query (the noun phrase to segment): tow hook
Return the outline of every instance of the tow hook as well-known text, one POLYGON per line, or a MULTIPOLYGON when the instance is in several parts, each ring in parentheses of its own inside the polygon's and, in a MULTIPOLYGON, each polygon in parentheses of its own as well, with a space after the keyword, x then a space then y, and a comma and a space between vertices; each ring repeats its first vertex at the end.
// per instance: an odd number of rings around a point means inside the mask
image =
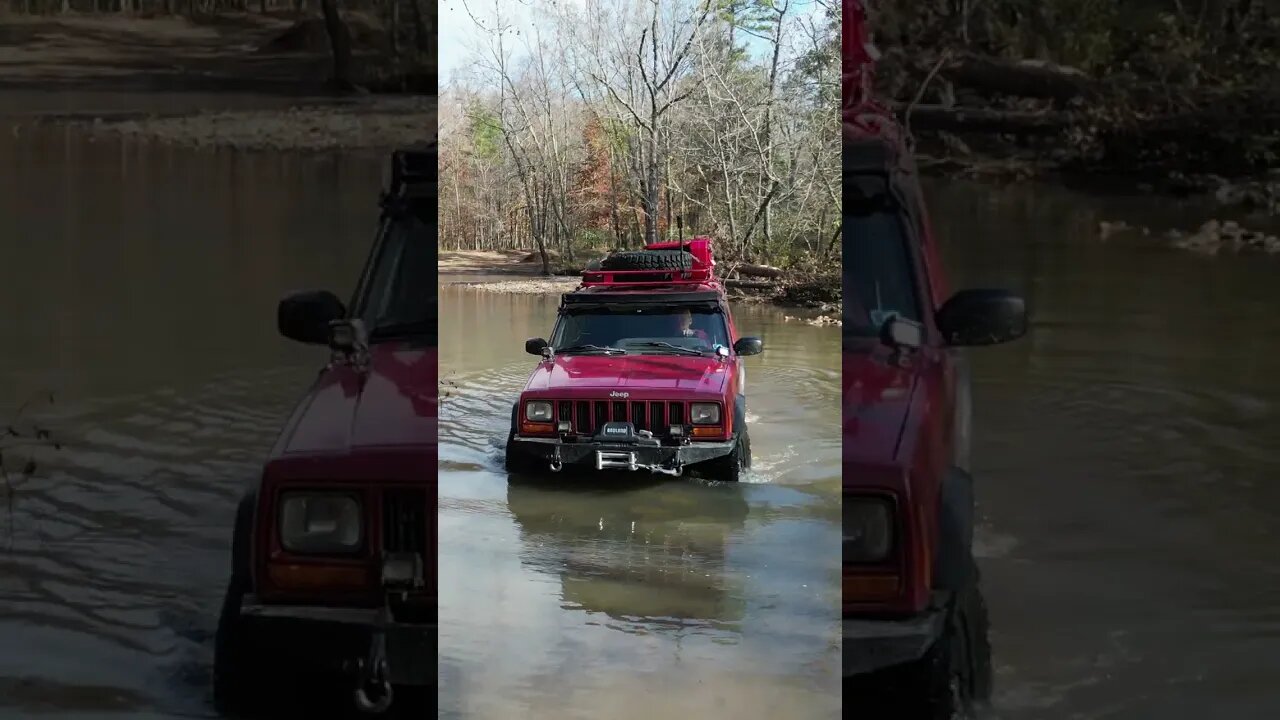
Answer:
POLYGON ((681 477, 683 468, 681 465, 674 468, 668 468, 657 465, 637 465, 637 468, 649 470, 651 472, 667 474, 677 477, 681 477))
POLYGON ((385 713, 392 705, 394 694, 389 679, 389 670, 386 649, 386 628, 390 621, 389 610, 385 604, 379 614, 378 621, 374 628, 367 656, 356 660, 357 683, 353 695, 356 707, 362 714, 375 715, 385 713))
POLYGON ((553 456, 550 462, 550 470, 553 472, 560 472, 563 466, 560 454, 560 449, 558 445, 553 448, 553 456))

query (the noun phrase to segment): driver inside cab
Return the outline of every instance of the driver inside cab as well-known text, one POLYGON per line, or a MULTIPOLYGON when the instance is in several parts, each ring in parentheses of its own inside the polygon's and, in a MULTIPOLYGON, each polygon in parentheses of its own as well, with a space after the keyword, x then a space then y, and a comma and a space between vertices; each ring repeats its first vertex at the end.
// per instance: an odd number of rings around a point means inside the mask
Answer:
POLYGON ((687 309, 679 310, 677 315, 678 329, 678 334, 683 337, 694 337, 699 339, 705 343, 709 343, 709 337, 705 331, 693 328, 693 317, 691 311, 687 309))

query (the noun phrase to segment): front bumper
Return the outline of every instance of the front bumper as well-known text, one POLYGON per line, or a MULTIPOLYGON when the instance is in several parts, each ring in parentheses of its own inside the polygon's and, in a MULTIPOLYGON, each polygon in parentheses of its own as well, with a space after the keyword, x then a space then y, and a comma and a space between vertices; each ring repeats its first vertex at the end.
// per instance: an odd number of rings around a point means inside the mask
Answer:
POLYGON ((678 474, 686 466, 693 465, 729 455, 734 450, 735 442, 694 441, 679 445, 662 445, 643 443, 613 443, 594 440, 566 442, 558 438, 533 438, 516 436, 514 449, 531 458, 544 462, 553 469, 559 470, 561 466, 582 469, 625 469, 678 474))
POLYGON ((869 673, 918 660, 925 655, 941 635, 945 626, 945 610, 931 609, 917 616, 901 620, 862 619, 850 618, 843 619, 843 676, 847 677, 869 673))
MULTIPOLYGON (((413 686, 428 686, 435 683, 437 675, 437 623, 381 622, 379 609, 265 604, 250 594, 241 602, 241 615, 265 627, 296 630, 305 636, 327 636, 327 629, 342 639, 324 643, 322 656, 335 655, 339 660, 362 655, 368 639, 376 629, 385 631, 389 678, 392 685, 413 686)), ((284 643, 283 651, 296 650, 298 657, 289 659, 302 663, 329 663, 336 658, 316 656, 309 644, 284 643)))

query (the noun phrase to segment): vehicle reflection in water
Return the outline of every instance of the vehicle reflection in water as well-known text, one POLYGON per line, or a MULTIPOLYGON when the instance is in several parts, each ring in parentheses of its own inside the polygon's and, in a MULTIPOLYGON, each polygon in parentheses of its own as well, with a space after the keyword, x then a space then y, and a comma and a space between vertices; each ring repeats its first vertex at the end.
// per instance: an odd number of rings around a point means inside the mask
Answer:
POLYGON ((772 308, 734 307, 742 331, 764 337, 766 352, 748 359, 747 381, 754 464, 745 482, 734 484, 629 473, 602 475, 541 472, 527 478, 506 474, 503 454, 513 402, 537 360, 523 351, 525 338, 546 336, 554 319, 558 296, 514 295, 453 287, 447 275, 440 290, 441 354, 439 569, 440 717, 490 720, 491 718, 648 720, 653 717, 830 718, 839 716, 839 353, 839 332, 791 321, 772 308))
MULTIPOLYGON (((742 580, 724 571, 731 535, 742 532, 749 510, 740 487, 665 482, 660 493, 624 487, 590 491, 566 482, 555 486, 513 478, 508 487, 507 506, 520 529, 523 546, 520 560, 528 566, 560 577, 565 607, 605 614, 614 620, 657 628, 698 626, 734 629, 744 614, 742 580), (575 512, 575 506, 590 506, 590 512, 575 512)), ((628 482, 613 477, 608 483, 628 482)))

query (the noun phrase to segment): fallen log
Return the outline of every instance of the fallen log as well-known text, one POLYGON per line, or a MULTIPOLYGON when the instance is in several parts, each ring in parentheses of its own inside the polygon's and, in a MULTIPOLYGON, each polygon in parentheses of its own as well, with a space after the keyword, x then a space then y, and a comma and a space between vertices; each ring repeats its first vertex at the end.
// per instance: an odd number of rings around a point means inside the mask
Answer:
POLYGON ((774 283, 766 281, 753 281, 728 279, 722 281, 725 286, 729 288, 750 289, 772 289, 778 287, 774 283))
POLYGON ((1047 99, 1062 103, 1078 98, 1088 99, 1100 95, 1101 85, 1081 70, 1038 60, 1011 60, 966 54, 956 57, 945 64, 940 73, 944 78, 960 86, 988 96, 1004 95, 1017 97, 1047 99))
POLYGON ((745 276, 758 277, 777 278, 783 276, 785 271, 776 267, 764 265, 743 263, 735 266, 737 273, 745 276))
POLYGON ((1060 132, 1070 125, 1070 117, 1067 113, 1050 111, 1038 112, 1016 111, 961 107, 946 107, 935 105, 917 105, 911 108, 908 116, 908 103, 893 103, 893 110, 914 130, 987 133, 1004 133, 1018 135, 1052 135, 1060 132))

